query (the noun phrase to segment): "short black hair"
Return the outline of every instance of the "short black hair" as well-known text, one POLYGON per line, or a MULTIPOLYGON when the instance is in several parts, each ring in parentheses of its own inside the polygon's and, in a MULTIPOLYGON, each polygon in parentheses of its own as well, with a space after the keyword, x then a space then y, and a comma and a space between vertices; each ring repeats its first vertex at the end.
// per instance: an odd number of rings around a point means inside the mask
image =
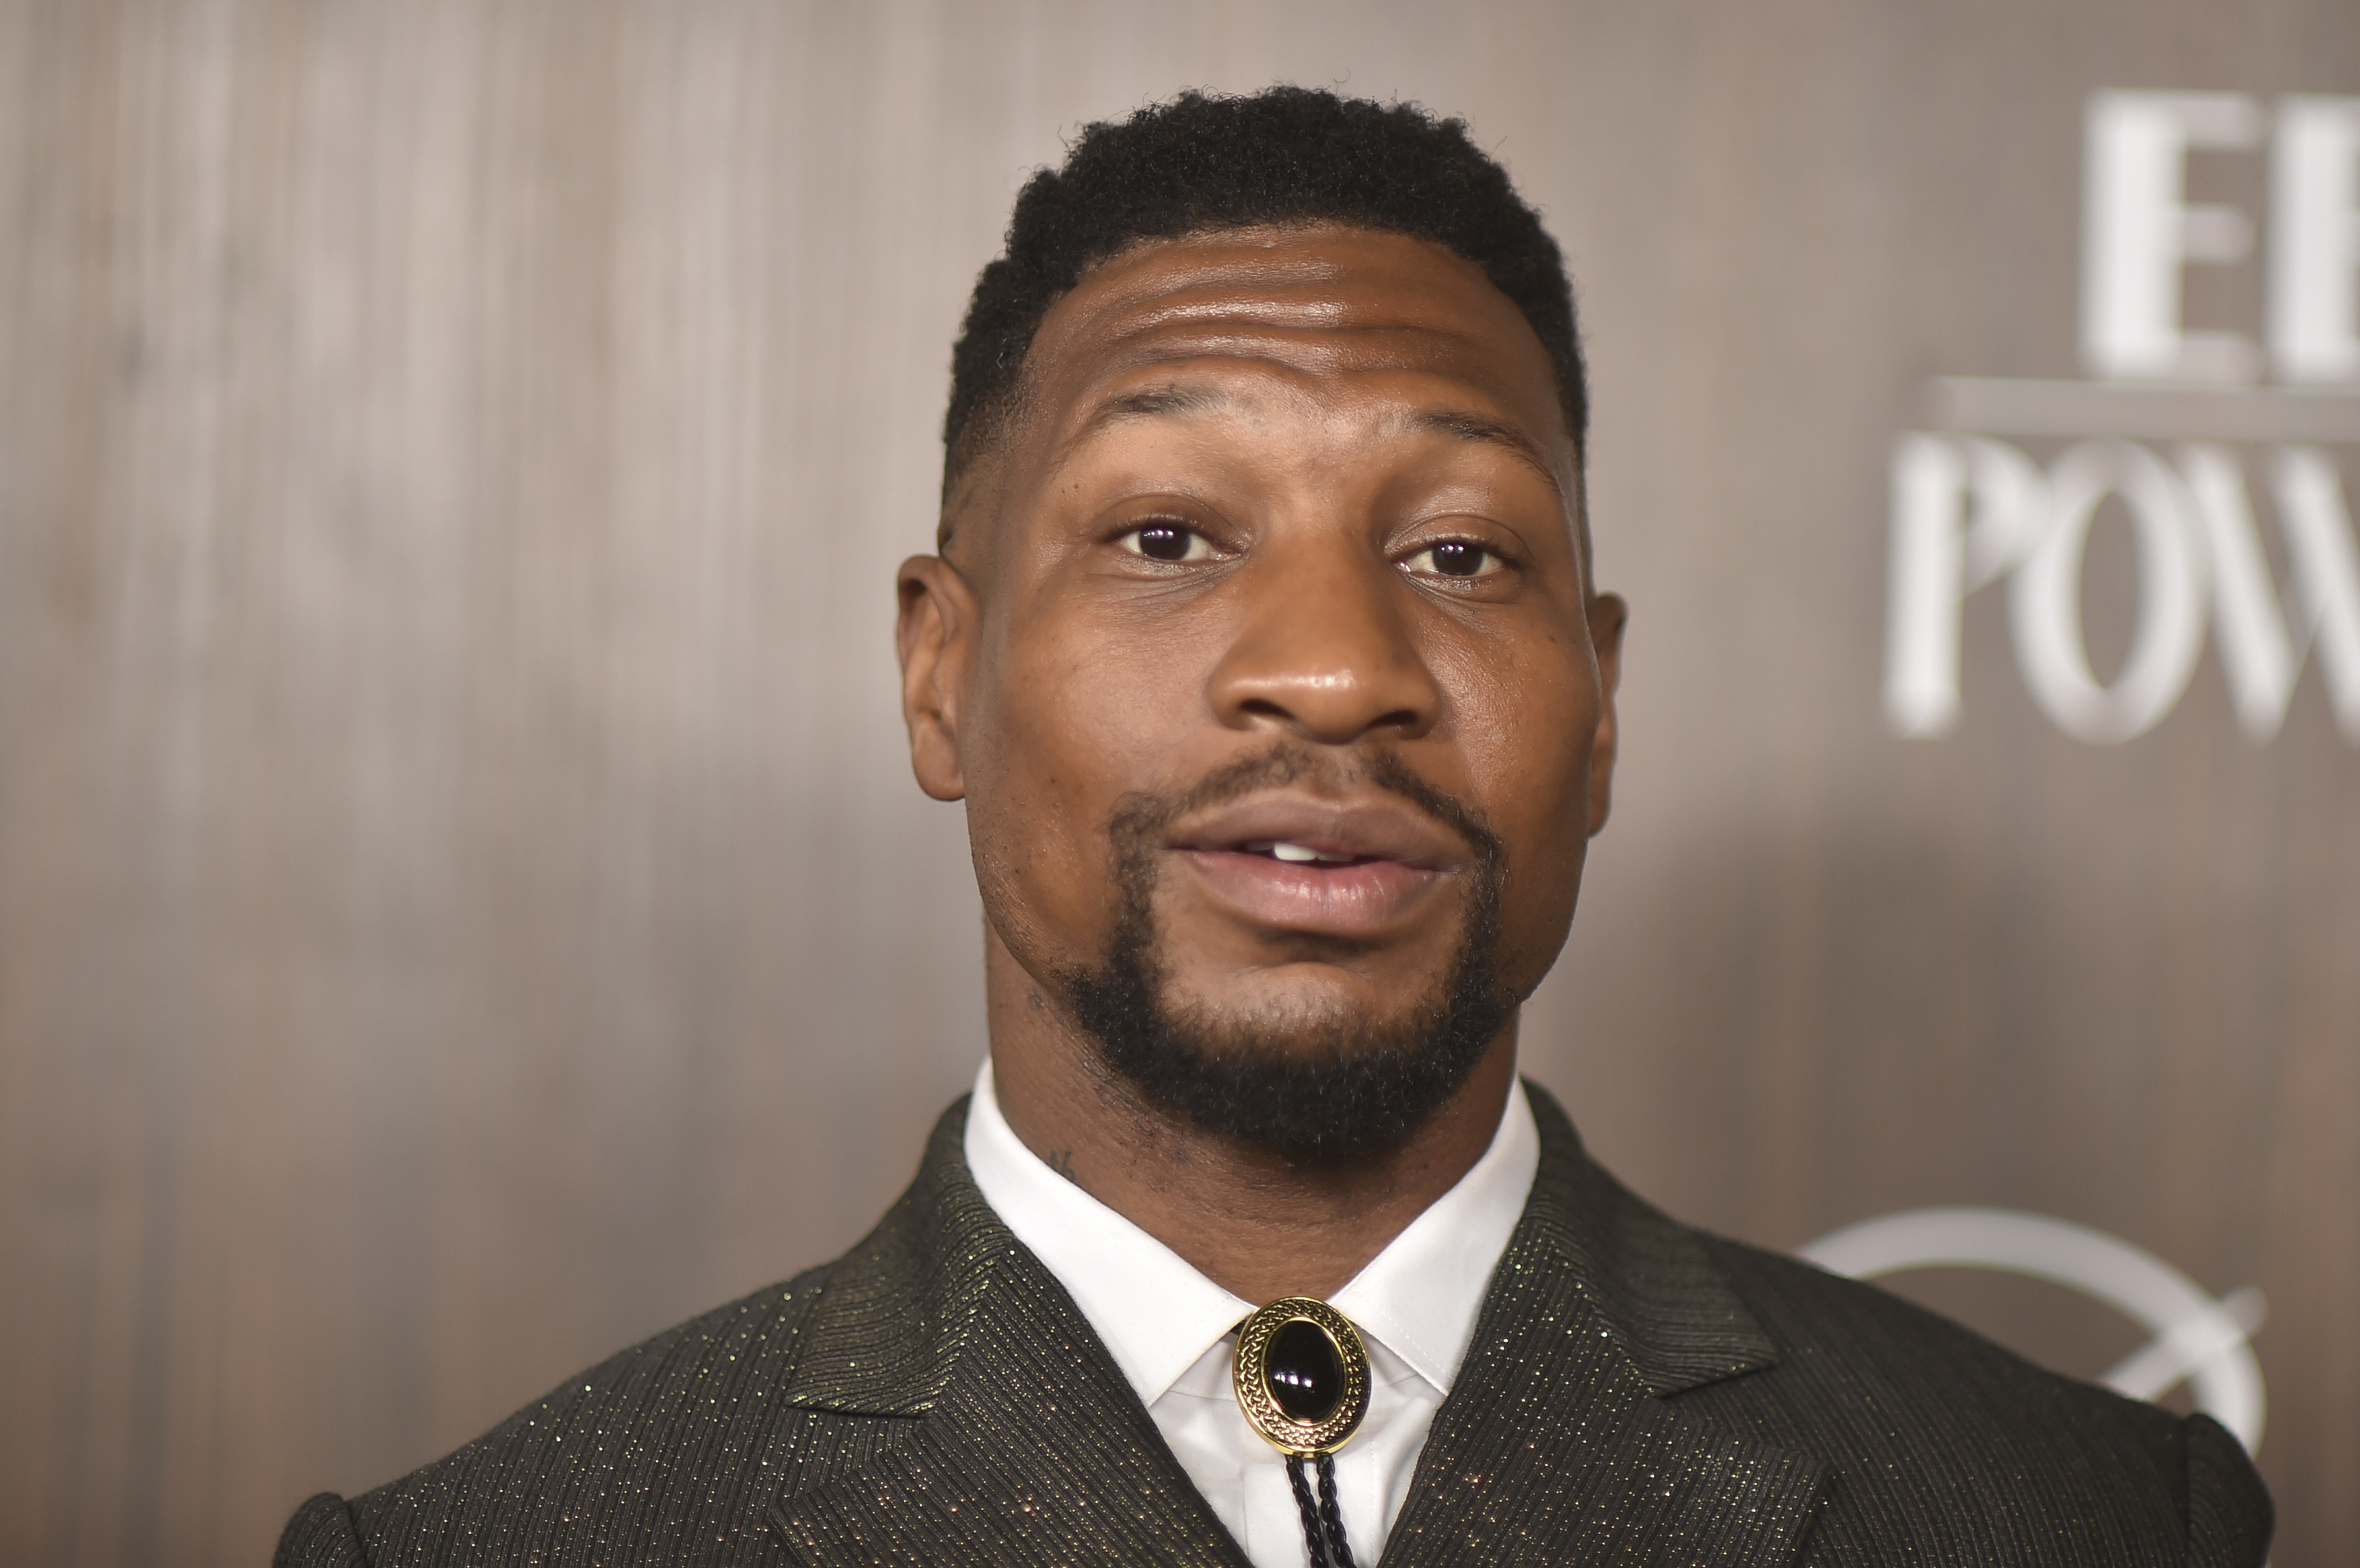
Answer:
POLYGON ((1017 392, 1023 363, 1045 313, 1092 267, 1140 242, 1239 228, 1332 222, 1434 241, 1475 265, 1524 313, 1553 364, 1567 426, 1579 461, 1586 447, 1588 388, 1572 293, 1560 250, 1497 162, 1472 143, 1462 120, 1296 86, 1278 86, 1244 97, 1186 92, 1168 102, 1084 128, 1060 169, 1041 169, 1024 186, 1014 207, 1003 254, 981 271, 953 355, 951 396, 945 420, 945 499, 1017 392))

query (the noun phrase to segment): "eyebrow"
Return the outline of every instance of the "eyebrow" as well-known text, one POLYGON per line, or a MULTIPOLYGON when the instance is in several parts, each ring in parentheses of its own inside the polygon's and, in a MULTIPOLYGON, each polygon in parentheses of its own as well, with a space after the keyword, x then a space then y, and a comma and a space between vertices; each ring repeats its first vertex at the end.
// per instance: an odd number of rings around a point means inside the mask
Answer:
POLYGON ((1098 404, 1070 440, 1076 444, 1110 426, 1132 419, 1185 415, 1214 411, 1233 406, 1236 400, 1224 389, 1168 384, 1120 394, 1098 404))
POLYGON ((1469 441, 1493 444, 1503 448, 1535 470, 1562 499, 1563 491, 1559 478, 1538 446, 1524 431, 1512 424, 1467 410, 1426 410, 1408 416, 1403 422, 1410 429, 1430 431, 1469 441))

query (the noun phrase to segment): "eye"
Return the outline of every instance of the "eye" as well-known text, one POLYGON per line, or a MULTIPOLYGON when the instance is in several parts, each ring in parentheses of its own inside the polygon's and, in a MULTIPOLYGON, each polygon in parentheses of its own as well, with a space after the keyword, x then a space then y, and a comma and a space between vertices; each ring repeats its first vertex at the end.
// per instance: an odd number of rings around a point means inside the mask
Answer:
POLYGON ((1424 548, 1409 557, 1405 564, 1416 570, 1447 578, 1467 580, 1490 575, 1501 570, 1504 563, 1497 554, 1481 545, 1465 540, 1442 540, 1424 548))
POLYGON ((1123 535, 1120 542, 1131 551, 1156 561, 1180 563, 1211 560, 1215 552, 1204 536, 1183 525, 1169 520, 1147 523, 1123 535))

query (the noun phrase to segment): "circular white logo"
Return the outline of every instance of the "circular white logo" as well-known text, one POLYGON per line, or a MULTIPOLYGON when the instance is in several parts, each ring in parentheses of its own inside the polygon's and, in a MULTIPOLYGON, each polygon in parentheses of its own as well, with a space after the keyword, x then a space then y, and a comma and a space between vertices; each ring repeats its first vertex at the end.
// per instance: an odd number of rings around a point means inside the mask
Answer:
POLYGON ((2097 1379, 2126 1396, 2152 1400, 2187 1379, 2195 1406, 2233 1432, 2250 1454, 2258 1451, 2266 1409, 2262 1375, 2246 1340, 2262 1323, 2267 1305, 2259 1290, 2248 1286, 2217 1300, 2171 1266, 2119 1238, 2078 1224, 2030 1213, 1979 1207, 1934 1207, 1900 1212, 1844 1226, 1803 1247, 1797 1256, 1832 1272, 1862 1279, 1925 1268, 1980 1268, 2031 1276, 2078 1290, 2116 1308, 2149 1330, 2154 1337, 2097 1379))

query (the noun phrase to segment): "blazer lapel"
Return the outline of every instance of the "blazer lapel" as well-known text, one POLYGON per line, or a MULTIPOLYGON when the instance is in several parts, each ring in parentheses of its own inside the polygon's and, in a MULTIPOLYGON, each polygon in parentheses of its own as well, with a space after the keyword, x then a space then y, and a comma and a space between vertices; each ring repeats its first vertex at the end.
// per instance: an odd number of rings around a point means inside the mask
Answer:
POLYGON ((964 1101, 938 1124, 917 1181, 876 1232, 836 1268, 811 1322, 788 1402, 813 1410, 908 1419, 912 1431, 861 1468, 782 1499, 770 1512, 772 1531, 792 1559, 814 1564, 1142 1563, 1247 1568, 1246 1560, 1181 1469, 1149 1416, 1069 1296, 995 1216, 975 1188, 958 1148, 966 1119, 964 1101))
POLYGON ((1830 1470, 1814 1457, 1763 1443, 1681 1411, 1675 1398, 1681 1390, 1775 1365, 1776 1353, 1696 1236, 1631 1196, 1587 1160, 1568 1121, 1544 1092, 1530 1088, 1544 1149, 1533 1197, 1490 1290, 1468 1360, 1436 1421, 1382 1562, 1391 1565, 1546 1563, 1781 1564, 1793 1560, 1808 1533, 1830 1470))

